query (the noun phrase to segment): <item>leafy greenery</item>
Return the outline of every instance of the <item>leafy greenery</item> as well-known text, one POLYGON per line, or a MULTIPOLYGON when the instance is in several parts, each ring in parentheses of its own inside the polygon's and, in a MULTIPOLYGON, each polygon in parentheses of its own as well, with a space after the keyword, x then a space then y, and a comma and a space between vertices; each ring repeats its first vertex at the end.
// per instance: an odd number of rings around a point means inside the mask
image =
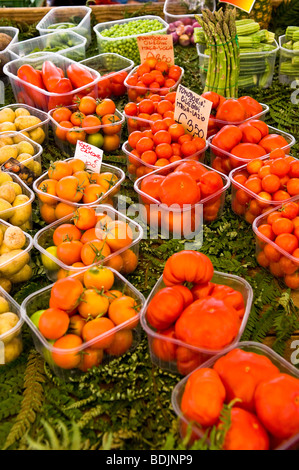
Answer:
MULTIPOLYGON (((171 391, 181 378, 152 365, 146 334, 142 332, 140 342, 134 352, 91 370, 83 377, 67 383, 57 378, 35 349, 29 329, 25 324, 23 333, 24 349, 22 354, 15 362, 0 369, 0 448, 12 450, 19 449, 113 449, 132 450, 137 449, 168 450, 188 448, 188 431, 184 441, 180 438, 178 421, 171 405, 171 391)), ((287 342, 299 326, 298 309, 292 299, 291 292, 273 278, 269 272, 258 267, 255 255, 255 242, 251 226, 233 214, 230 207, 230 195, 228 192, 222 216, 217 221, 205 226, 201 251, 210 257, 216 270, 241 276, 249 282, 253 289, 254 297, 252 307, 242 340, 264 342, 270 333, 274 339, 272 347, 278 354, 285 355, 287 342)), ((155 240, 143 239, 140 243, 139 263, 135 272, 128 276, 128 280, 147 297, 162 272, 166 258, 184 247, 185 240, 165 240, 160 237, 155 240)), ((299 136, 299 122, 298 105, 291 103, 292 88, 279 84, 276 72, 271 88, 263 90, 253 89, 250 94, 271 108, 265 120, 268 124, 299 136)), ((175 46, 176 63, 185 69, 183 84, 198 93, 202 92, 196 48, 175 46)), ((32 250, 32 259, 34 267, 32 280, 12 291, 12 295, 20 303, 30 294, 50 283, 46 277, 37 250, 32 250)), ((42 159, 44 169, 48 168, 50 161, 65 157, 54 145, 53 135, 50 130, 49 142, 44 148, 42 159)), ((214 429, 209 444, 205 436, 191 447, 198 450, 221 448, 223 435, 214 429)), ((118 151, 105 156, 105 161, 125 169, 125 159, 118 151)), ((38 202, 34 202, 33 225, 32 235, 46 224, 39 217, 38 202)), ((122 192, 131 202, 138 202, 131 183, 128 179, 123 183, 122 192)), ((21 25, 21 39, 29 38, 37 34, 34 25, 21 25)), ((96 40, 94 36, 86 56, 97 55, 96 40)), ((8 85, 6 89, 6 104, 15 102, 12 90, 8 85)), ((224 432, 229 422, 229 409, 224 409, 224 432)), ((121 111, 126 101, 126 96, 118 101, 118 107, 121 111)), ((293 155, 298 156, 298 143, 292 149, 293 155)), ((143 15, 141 6, 137 14, 143 15)), ((126 128, 122 137, 126 139, 126 128)), ((249 94, 245 90, 239 94, 249 94)))

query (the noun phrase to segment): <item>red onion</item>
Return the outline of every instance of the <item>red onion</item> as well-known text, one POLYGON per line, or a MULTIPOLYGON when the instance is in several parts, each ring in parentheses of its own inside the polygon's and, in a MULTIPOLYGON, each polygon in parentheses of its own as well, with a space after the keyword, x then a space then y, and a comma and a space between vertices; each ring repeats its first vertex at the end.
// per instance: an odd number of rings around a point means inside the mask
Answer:
POLYGON ((179 36, 179 44, 182 46, 188 46, 190 43, 190 37, 186 34, 181 34, 183 35, 179 36))

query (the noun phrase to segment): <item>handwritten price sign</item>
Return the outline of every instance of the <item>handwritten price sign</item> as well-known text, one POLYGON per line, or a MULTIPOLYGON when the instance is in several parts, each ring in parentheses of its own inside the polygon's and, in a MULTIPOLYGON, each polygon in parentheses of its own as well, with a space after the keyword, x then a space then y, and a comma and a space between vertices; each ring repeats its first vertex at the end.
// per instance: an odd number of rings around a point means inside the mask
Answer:
POLYGON ((175 121, 183 125, 187 132, 196 137, 200 137, 206 139, 208 127, 208 123, 212 106, 212 102, 206 99, 181 85, 179 85, 176 94, 174 117, 175 121))
POLYGON ((174 52, 172 35, 167 34, 165 35, 149 35, 141 36, 137 37, 137 42, 139 50, 141 63, 142 63, 148 58, 155 58, 158 60, 165 61, 169 65, 174 65, 174 52))
POLYGON ((86 166, 86 168, 94 172, 99 172, 101 168, 102 161, 103 155, 103 151, 99 148, 79 140, 77 142, 74 157, 78 159, 83 160, 86 166))

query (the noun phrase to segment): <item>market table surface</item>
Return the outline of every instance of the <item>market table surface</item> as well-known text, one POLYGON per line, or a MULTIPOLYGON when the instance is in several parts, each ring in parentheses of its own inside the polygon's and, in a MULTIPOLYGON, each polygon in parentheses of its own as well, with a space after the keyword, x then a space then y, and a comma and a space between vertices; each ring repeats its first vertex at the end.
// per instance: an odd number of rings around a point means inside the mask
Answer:
MULTIPOLYGON (((90 371, 83 379, 68 383, 64 383, 54 376, 39 354, 35 351, 29 331, 25 328, 25 344, 23 353, 14 363, 0 369, 0 447, 4 449, 28 449, 27 431, 36 447, 43 449, 42 438, 48 439, 49 448, 55 444, 47 432, 47 423, 73 424, 80 436, 74 444, 77 449, 122 449, 126 450, 149 449, 185 449, 179 437, 177 420, 170 405, 171 390, 181 377, 152 367, 145 335, 133 354, 124 356, 100 367, 98 371, 90 371)), ((251 226, 230 211, 230 196, 228 195, 222 217, 204 228, 204 239, 201 251, 209 256, 217 270, 242 276, 252 285, 254 293, 253 307, 242 339, 263 342, 290 361, 294 340, 299 339, 298 318, 299 292, 292 292, 279 283, 267 272, 258 267, 255 256, 255 243, 251 226)), ((299 137, 298 99, 294 89, 279 84, 276 73, 271 88, 262 90, 253 89, 251 96, 271 107, 265 119, 268 124, 299 137)), ((138 268, 127 279, 147 297, 162 271, 165 261, 171 254, 183 249, 184 240, 159 240, 142 240, 140 247, 140 258, 138 268)), ((36 36, 35 25, 48 9, 44 8, 33 9, 0 9, 0 24, 22 25, 20 32, 21 39, 36 36)), ((93 7, 93 24, 126 16, 140 16, 144 14, 162 14, 162 3, 138 5, 93 7)), ((175 46, 175 62, 185 68, 183 84, 198 93, 202 92, 199 76, 198 59, 195 47, 175 46)), ((13 291, 12 295, 19 303, 31 293, 49 283, 37 252, 32 255, 34 266, 34 275, 30 282, 13 291)), ((62 156, 50 133, 50 140, 43 153, 43 164, 46 169, 51 161, 62 156)), ((105 156, 105 161, 126 169, 125 160, 120 151, 105 156)), ((131 182, 127 178, 122 188, 129 201, 137 201, 131 182)), ((34 224, 33 235, 43 224, 36 204, 33 215, 34 224)), ((98 53, 95 37, 87 52, 87 58, 98 53)), ((9 104, 15 102, 9 85, 6 89, 5 103, 9 104)), ((119 100, 118 107, 121 111, 126 102, 126 97, 119 100)), ((298 143, 292 149, 293 155, 298 157, 298 143)))

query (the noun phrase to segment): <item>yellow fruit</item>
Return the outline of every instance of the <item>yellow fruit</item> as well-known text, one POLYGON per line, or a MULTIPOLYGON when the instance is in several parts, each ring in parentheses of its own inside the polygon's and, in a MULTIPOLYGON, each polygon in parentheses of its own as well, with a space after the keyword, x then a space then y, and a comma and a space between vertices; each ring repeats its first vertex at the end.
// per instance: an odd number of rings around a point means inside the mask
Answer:
POLYGON ((22 225, 30 219, 32 214, 32 207, 31 203, 27 202, 29 201, 29 197, 23 194, 17 195, 12 205, 14 209, 13 214, 8 221, 13 225, 21 226, 22 225))
POLYGON ((9 363, 16 359, 21 353, 23 348, 23 344, 21 338, 17 337, 11 341, 7 344, 5 346, 4 354, 4 358, 5 364, 9 363))
POLYGON ((44 131, 41 127, 38 127, 29 132, 29 136, 32 140, 41 145, 44 142, 46 135, 44 131))
POLYGON ((3 277, 11 278, 15 274, 22 269, 25 265, 29 263, 30 259, 29 253, 21 249, 13 250, 12 249, 9 253, 5 253, 0 256, 0 272, 3 277))
POLYGON ((22 269, 15 274, 10 277, 10 279, 13 284, 17 283, 24 282, 28 281, 32 276, 32 269, 30 265, 28 264, 26 264, 22 269))
POLYGON ((33 146, 30 142, 28 142, 25 140, 23 140, 16 144, 18 149, 19 155, 24 153, 26 154, 30 154, 32 157, 35 153, 35 150, 33 146))
POLYGON ((12 208, 12 206, 9 202, 2 198, 0 198, 0 218, 4 219, 2 220, 7 220, 12 216, 14 212, 12 208))
POLYGON ((15 120, 15 113, 11 108, 7 107, 8 108, 3 108, 0 112, 0 123, 8 122, 12 122, 12 124, 15 120))
POLYGON ((9 181, 13 181, 12 177, 7 173, 0 170, 0 186, 6 182, 9 181))
POLYGON ((15 191, 13 187, 9 184, 11 183, 6 183, 0 186, 0 198, 4 199, 5 200, 11 204, 13 203, 16 197, 15 191))
POLYGON ((18 154, 18 152, 17 148, 11 145, 6 145, 1 148, 0 149, 0 164, 2 164, 4 163, 11 158, 17 158, 18 154))
POLYGON ((10 280, 3 277, 0 277, 0 286, 8 293, 10 293, 12 286, 12 282, 10 280))
POLYGON ((22 229, 19 228, 21 227, 13 226, 9 226, 5 232, 3 242, 7 247, 9 250, 20 249, 24 247, 26 243, 26 238, 25 234, 22 229))
POLYGON ((0 132, 17 131, 15 124, 10 122, 5 122, 0 124, 0 132))
POLYGON ((2 296, 0 296, 0 314, 10 311, 8 310, 10 309, 8 301, 2 296))
POLYGON ((30 116, 30 112, 25 108, 20 108, 22 107, 15 109, 15 117, 17 118, 21 116, 30 116))

